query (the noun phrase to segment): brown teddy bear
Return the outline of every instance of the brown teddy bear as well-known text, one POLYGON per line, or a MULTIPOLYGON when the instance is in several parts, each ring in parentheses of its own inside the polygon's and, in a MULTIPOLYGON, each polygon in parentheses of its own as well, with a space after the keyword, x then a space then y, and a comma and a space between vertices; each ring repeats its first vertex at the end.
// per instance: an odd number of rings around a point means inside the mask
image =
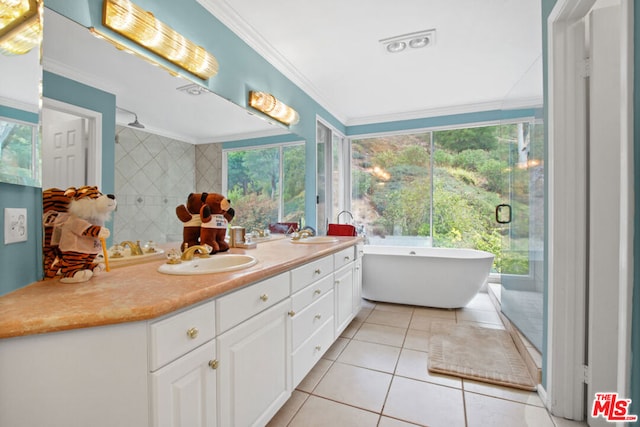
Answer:
POLYGON ((183 239, 181 247, 183 250, 185 246, 189 247, 200 244, 200 235, 202 222, 200 215, 201 208, 204 206, 204 200, 206 199, 207 193, 190 193, 188 196, 186 206, 184 204, 176 207, 176 215, 183 223, 183 239))
POLYGON ((60 281, 64 283, 75 283, 88 281, 92 277, 105 269, 105 264, 93 262, 102 248, 100 238, 109 238, 110 232, 104 225, 109 218, 111 213, 116 207, 115 195, 110 194, 106 195, 101 193, 96 186, 84 186, 77 189, 73 187, 67 189, 64 194, 70 198, 67 211, 68 214, 60 225, 61 229, 59 244, 60 258, 58 263, 62 277, 60 281))
POLYGON ((202 224, 200 232, 200 244, 206 244, 212 247, 211 253, 222 252, 229 250, 229 246, 225 239, 228 223, 235 217, 235 211, 230 205, 230 201, 220 194, 214 193, 203 193, 203 198, 204 204, 201 209, 200 213, 202 224))

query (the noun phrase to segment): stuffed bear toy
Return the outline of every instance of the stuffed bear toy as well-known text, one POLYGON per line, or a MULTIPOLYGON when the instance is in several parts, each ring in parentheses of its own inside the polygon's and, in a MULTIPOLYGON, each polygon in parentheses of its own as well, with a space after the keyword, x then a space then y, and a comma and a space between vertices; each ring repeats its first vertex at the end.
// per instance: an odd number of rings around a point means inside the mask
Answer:
POLYGON ((213 193, 203 193, 203 197, 204 205, 202 206, 200 214, 202 222, 200 233, 200 244, 206 244, 212 247, 211 253, 222 252, 229 250, 229 246, 225 239, 228 223, 235 217, 235 210, 231 208, 229 200, 221 194, 213 193))
POLYGON ((74 283, 85 282, 105 269, 104 263, 94 263, 95 258, 102 248, 100 239, 109 237, 110 232, 104 225, 109 218, 111 213, 116 207, 115 196, 110 194, 106 195, 101 193, 96 186, 86 186, 78 188, 71 187, 65 191, 65 195, 70 198, 67 217, 61 225, 61 231, 59 244, 60 258, 58 263, 62 277, 60 281, 64 283, 74 283))
POLYGON ((201 208, 204 206, 204 200, 206 199, 207 193, 190 193, 188 196, 186 205, 181 205, 176 207, 176 214, 178 218, 183 224, 183 239, 181 247, 184 251, 185 245, 189 247, 200 244, 200 235, 202 222, 200 215, 201 208))

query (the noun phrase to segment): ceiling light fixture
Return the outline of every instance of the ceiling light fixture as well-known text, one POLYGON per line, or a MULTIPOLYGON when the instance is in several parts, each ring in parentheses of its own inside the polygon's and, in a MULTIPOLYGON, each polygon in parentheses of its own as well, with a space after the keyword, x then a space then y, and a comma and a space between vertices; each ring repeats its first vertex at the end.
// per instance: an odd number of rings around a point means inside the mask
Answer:
POLYGON ((435 42, 435 29, 426 30, 402 35, 379 40, 386 52, 391 53, 398 53, 406 50, 423 48, 428 46, 432 46, 435 42))
POLYGON ((299 114, 292 108, 278 100, 272 95, 267 93, 256 91, 249 91, 249 105, 253 108, 287 125, 293 125, 299 122, 299 114))
POLYGON ((197 45, 180 34, 164 23, 156 19, 152 13, 137 6, 128 0, 104 0, 103 7, 103 25, 196 76, 204 80, 211 78, 218 72, 218 63, 215 57, 202 47, 197 45))
POLYGON ((42 1, 38 0, 0 0, 0 53, 7 55, 20 55, 28 52, 40 43, 42 36, 42 1))

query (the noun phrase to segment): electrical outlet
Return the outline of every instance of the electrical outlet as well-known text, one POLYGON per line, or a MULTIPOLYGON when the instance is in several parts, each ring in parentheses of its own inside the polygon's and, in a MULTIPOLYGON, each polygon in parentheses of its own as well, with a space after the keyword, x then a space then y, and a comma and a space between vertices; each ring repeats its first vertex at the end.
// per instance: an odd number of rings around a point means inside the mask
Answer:
POLYGON ((27 208, 4 208, 4 241, 5 245, 18 242, 27 241, 27 208))

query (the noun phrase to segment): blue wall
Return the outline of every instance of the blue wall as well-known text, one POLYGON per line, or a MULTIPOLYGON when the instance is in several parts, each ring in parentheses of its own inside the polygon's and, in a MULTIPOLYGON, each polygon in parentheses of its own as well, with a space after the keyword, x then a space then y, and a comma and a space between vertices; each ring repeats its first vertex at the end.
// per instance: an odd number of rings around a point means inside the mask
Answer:
MULTIPOLYGON (((0 218, 4 224, 4 208, 27 208, 27 241, 4 245, 4 227, 0 227, 0 268, 2 275, 0 282, 0 295, 4 294, 38 280, 42 277, 42 228, 41 224, 42 212, 41 203, 33 205, 34 200, 41 199, 41 189, 37 188, 5 183, 0 183, 0 218)), ((0 105, 0 116, 30 123, 39 123, 39 118, 38 114, 31 112, 0 105)))
POLYGON ((30 123, 39 123, 39 114, 31 112, 13 108, 8 106, 0 105, 0 117, 4 117, 30 123))
POLYGON ((10 184, 0 183, 0 214, 4 223, 4 208, 27 208, 27 241, 4 245, 4 227, 0 227, 0 269, 2 276, 0 280, 0 295, 7 293, 41 279, 43 275, 42 260, 42 192, 40 188, 10 184))

